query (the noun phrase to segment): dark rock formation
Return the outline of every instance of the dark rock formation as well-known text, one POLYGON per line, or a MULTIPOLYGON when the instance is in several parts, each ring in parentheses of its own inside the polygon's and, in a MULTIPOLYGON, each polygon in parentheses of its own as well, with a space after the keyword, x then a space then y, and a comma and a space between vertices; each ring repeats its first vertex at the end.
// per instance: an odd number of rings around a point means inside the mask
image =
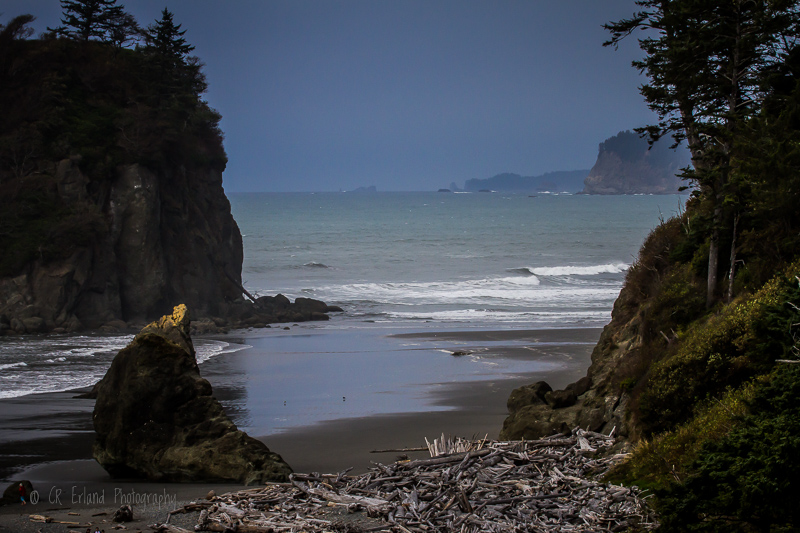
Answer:
POLYGON ((97 387, 97 397, 93 417, 96 439, 93 449, 94 458, 113 476, 142 477, 155 481, 176 482, 231 482, 247 484, 286 480, 291 469, 277 454, 270 452, 266 445, 237 429, 212 394, 211 384, 200 376, 190 335, 188 310, 181 304, 169 315, 145 327, 128 346, 118 353, 108 371, 97 387))
POLYGON ((509 416, 505 419, 500 439, 534 439, 579 427, 589 430, 610 432, 614 427, 617 435, 628 436, 636 430, 630 426, 627 409, 631 397, 621 383, 629 367, 642 364, 639 360, 639 349, 642 343, 639 315, 636 311, 634 289, 626 284, 615 303, 611 321, 605 328, 592 354, 592 362, 586 376, 561 391, 554 391, 543 394, 531 394, 528 390, 533 387, 541 391, 543 382, 513 390, 508 401, 509 416))
POLYGON ((583 193, 588 194, 675 194, 684 182, 676 175, 683 168, 689 165, 689 152, 683 145, 676 150, 669 149, 670 141, 666 139, 659 141, 649 150, 647 141, 630 131, 624 131, 600 144, 597 161, 585 179, 583 193))
MULTIPOLYGON (((168 311, 175 301, 185 302, 201 320, 196 325, 198 332, 217 332, 233 327, 259 326, 284 321, 327 320, 325 313, 342 309, 321 305, 309 306, 307 302, 256 305, 242 298, 241 271, 243 257, 242 238, 223 191, 221 174, 213 169, 156 173, 137 164, 119 168, 114 179, 107 183, 95 207, 106 214, 107 225, 102 238, 75 249, 69 257, 54 261, 33 261, 19 276, 0 279, 0 334, 56 332, 101 328, 110 332, 126 329, 129 324, 141 324, 168 311)), ((58 166, 59 190, 69 197, 88 201, 87 182, 76 163, 65 159, 58 166)))
POLYGON ((513 390, 507 402, 507 409, 512 413, 526 406, 531 405, 546 404, 545 395, 553 390, 550 385, 543 381, 539 381, 531 385, 524 386, 513 390))
POLYGON ((222 174, 227 164, 219 115, 204 102, 205 79, 195 67, 179 73, 180 83, 166 80, 163 65, 144 49, 121 50, 107 42, 64 39, 11 39, 0 43, 0 229, 0 316, 0 334, 74 331, 82 329, 116 330, 139 326, 169 312, 177 301, 189 305, 194 314, 217 327, 246 326, 234 315, 253 314, 242 299, 241 272, 243 252, 241 236, 223 189, 222 174))
POLYGON ((62 328, 68 330, 100 327, 114 320, 144 321, 164 313, 176 301, 185 302, 201 316, 226 316, 231 302, 240 296, 241 265, 243 256, 241 236, 223 191, 221 173, 211 168, 153 171, 136 164, 120 167, 111 179, 89 194, 88 183, 76 161, 64 160, 57 165, 56 179, 61 202, 78 201, 103 214, 105 222, 101 238, 74 248, 67 258, 45 261, 35 260, 14 277, 0 279, 0 312, 20 322, 10 325, 12 331, 32 333, 62 328))
POLYGON ((26 500, 30 504, 30 495, 33 490, 33 487, 30 481, 26 480, 18 480, 13 482, 4 490, 2 498, 0 498, 0 506, 5 505, 12 505, 10 504, 22 505, 20 497, 19 486, 21 482, 25 490, 26 500))

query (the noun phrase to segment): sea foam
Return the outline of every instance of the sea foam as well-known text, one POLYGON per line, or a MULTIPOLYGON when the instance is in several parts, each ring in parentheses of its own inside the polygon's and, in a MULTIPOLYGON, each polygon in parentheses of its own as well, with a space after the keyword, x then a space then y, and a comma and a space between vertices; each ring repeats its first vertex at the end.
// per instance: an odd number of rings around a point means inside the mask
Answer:
POLYGON ((525 270, 531 274, 538 276, 589 276, 603 274, 615 274, 625 272, 631 265, 624 263, 613 263, 611 264, 585 266, 575 266, 537 267, 525 267, 521 270, 525 270))

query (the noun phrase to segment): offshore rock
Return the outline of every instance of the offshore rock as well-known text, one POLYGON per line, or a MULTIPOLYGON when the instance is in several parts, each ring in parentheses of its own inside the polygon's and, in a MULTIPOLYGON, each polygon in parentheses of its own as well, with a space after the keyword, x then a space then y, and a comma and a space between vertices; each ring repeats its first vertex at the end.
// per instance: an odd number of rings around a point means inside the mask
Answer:
POLYGON ((129 345, 118 353, 105 376, 97 385, 97 397, 93 417, 96 439, 93 449, 94 458, 114 477, 141 477, 160 482, 227 482, 248 484, 287 480, 291 469, 280 456, 270 451, 265 444, 240 431, 224 412, 221 405, 212 395, 211 384, 200 376, 189 331, 190 322, 186 305, 179 305, 172 313, 144 327, 129 345))

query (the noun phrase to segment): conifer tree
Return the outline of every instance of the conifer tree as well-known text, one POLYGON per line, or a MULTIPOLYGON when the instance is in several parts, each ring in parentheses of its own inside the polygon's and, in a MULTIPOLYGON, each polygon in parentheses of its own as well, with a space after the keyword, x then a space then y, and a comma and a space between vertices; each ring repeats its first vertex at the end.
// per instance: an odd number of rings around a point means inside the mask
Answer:
POLYGON ((676 142, 686 139, 691 152, 694 171, 687 176, 699 185, 701 196, 710 206, 711 222, 708 263, 707 306, 715 303, 718 274, 720 235, 724 228, 724 209, 729 191, 730 165, 735 137, 745 121, 757 112, 762 102, 761 85, 763 70, 781 61, 786 51, 797 41, 798 0, 639 0, 635 3, 643 9, 630 18, 604 25, 613 37, 604 44, 614 46, 637 29, 648 30, 649 36, 638 41, 646 57, 632 64, 649 77, 650 82, 641 87, 641 91, 651 109, 658 113, 659 123, 637 130, 654 141, 665 135, 672 135, 676 142))
POLYGON ((174 14, 164 7, 161 19, 156 20, 155 24, 148 26, 147 33, 147 38, 148 46, 157 54, 163 58, 169 60, 175 65, 184 64, 189 53, 194 50, 194 46, 189 45, 183 37, 187 30, 180 31, 181 25, 174 24, 174 14))
POLYGON ((94 37, 100 40, 107 40, 108 33, 115 27, 115 21, 120 21, 124 14, 123 6, 117 5, 116 0, 61 0, 63 17, 61 20, 62 26, 47 29, 61 35, 79 41, 87 41, 94 37))

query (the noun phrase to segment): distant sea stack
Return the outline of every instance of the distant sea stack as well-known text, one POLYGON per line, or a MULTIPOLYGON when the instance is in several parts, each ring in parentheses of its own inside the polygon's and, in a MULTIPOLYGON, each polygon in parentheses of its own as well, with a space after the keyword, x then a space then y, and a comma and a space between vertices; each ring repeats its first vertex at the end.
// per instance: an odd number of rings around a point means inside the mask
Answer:
POLYGON ((684 183, 677 175, 681 169, 691 164, 688 150, 682 145, 675 150, 670 149, 671 139, 663 139, 656 143, 649 150, 647 141, 631 131, 623 131, 601 143, 597 160, 584 182, 583 194, 675 194, 684 183))

